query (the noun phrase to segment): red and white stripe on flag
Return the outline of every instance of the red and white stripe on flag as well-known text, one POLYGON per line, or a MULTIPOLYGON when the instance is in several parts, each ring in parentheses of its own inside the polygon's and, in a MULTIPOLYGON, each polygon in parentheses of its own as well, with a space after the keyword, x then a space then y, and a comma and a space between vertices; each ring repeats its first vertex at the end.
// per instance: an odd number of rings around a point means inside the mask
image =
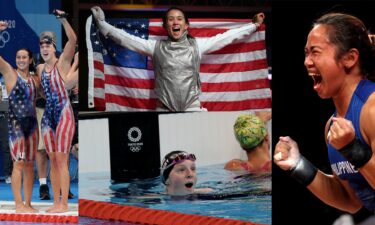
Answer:
MULTIPOLYGON (((256 32, 223 48, 202 57, 200 71, 200 77, 202 85, 202 93, 200 97, 203 107, 211 111, 244 111, 258 109, 271 109, 271 96, 270 83, 268 77, 268 69, 265 38, 265 25, 261 25, 256 32)), ((154 75, 150 58, 147 69, 136 69, 104 64, 101 53, 93 52, 90 46, 90 38, 87 37, 89 57, 89 107, 94 107, 98 110, 115 111, 140 111, 155 110, 156 98, 154 92, 154 75)), ((189 33, 196 38, 207 38, 234 28, 239 27, 252 21, 241 19, 190 19, 189 33)), ((167 35, 163 27, 160 19, 150 19, 149 28, 149 39, 165 39, 167 35)), ((86 36, 90 37, 91 16, 89 17, 86 26, 86 36)))

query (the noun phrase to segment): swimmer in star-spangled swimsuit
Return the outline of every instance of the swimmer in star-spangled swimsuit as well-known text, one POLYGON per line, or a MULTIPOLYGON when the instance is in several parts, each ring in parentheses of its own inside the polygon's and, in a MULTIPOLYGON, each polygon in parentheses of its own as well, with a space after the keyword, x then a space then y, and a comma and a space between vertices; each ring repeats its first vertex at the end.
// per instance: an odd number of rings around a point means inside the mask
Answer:
POLYGON ((36 91, 36 85, 34 79, 30 77, 28 80, 23 79, 19 74, 15 85, 9 95, 9 107, 8 111, 9 115, 8 125, 9 133, 9 143, 11 151, 11 154, 13 161, 18 161, 22 160, 27 161, 33 161, 35 158, 35 154, 37 149, 39 138, 39 133, 37 124, 35 107, 36 91))
POLYGON ((38 66, 38 77, 40 77, 46 101, 45 111, 42 118, 41 127, 43 139, 49 156, 51 167, 52 188, 54 195, 54 204, 45 211, 49 213, 62 213, 68 211, 68 197, 70 181, 68 162, 70 148, 75 129, 74 116, 67 91, 71 87, 77 85, 77 77, 78 73, 70 73, 73 67, 72 62, 74 57, 77 38, 74 31, 66 19, 67 14, 59 10, 55 10, 55 14, 63 26, 68 40, 59 58, 56 55, 57 48, 56 43, 56 36, 53 32, 49 31, 42 32, 39 39, 40 53, 45 63, 38 66))
MULTIPOLYGON (((34 79, 31 72, 33 68, 32 52, 29 49, 24 48, 17 50, 16 57, 16 62, 17 68, 16 70, 0 56, 0 73, 3 75, 7 92, 9 95, 9 106, 8 110, 9 116, 8 122, 9 134, 8 138, 10 147, 10 151, 13 161, 13 166, 11 180, 13 194, 16 213, 35 213, 38 211, 30 205, 34 179, 34 160, 39 138, 39 132, 36 117, 35 104, 37 84, 34 79), (22 196, 22 190, 24 191, 22 196)), ((0 30, 7 27, 6 23, 0 21, 0 30)))
POLYGON ((74 116, 67 91, 65 88, 64 83, 55 64, 51 72, 47 72, 44 68, 41 78, 42 84, 46 99, 46 108, 42 120, 41 129, 46 148, 48 152, 56 152, 69 153, 70 148, 75 129, 74 116))

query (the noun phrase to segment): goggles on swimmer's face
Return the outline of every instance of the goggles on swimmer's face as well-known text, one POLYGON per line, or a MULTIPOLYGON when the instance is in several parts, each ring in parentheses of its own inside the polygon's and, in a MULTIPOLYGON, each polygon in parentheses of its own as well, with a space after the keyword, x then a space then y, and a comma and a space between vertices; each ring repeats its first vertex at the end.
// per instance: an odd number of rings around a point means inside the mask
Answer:
POLYGON ((189 160, 194 161, 196 160, 196 156, 193 154, 188 153, 184 152, 180 152, 180 153, 173 154, 173 155, 166 159, 162 162, 162 166, 161 167, 162 171, 164 171, 172 166, 173 166, 185 160, 189 160))
POLYGON ((56 46, 56 44, 53 40, 53 39, 49 37, 44 37, 46 38, 41 39, 39 43, 40 45, 40 46, 44 44, 49 44, 47 45, 54 44, 52 45, 56 46))

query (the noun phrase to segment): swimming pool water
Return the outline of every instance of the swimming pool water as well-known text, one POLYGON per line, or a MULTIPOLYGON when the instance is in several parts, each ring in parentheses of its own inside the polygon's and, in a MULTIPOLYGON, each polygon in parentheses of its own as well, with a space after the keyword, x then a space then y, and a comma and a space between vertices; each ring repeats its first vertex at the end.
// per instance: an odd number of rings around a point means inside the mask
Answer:
POLYGON ((223 165, 211 165, 213 166, 198 167, 198 180, 197 187, 212 187, 215 191, 210 194, 191 196, 176 199, 164 194, 165 188, 159 177, 151 179, 136 180, 126 183, 111 185, 109 172, 95 173, 86 173, 80 174, 80 181, 79 194, 80 198, 135 206, 179 212, 190 214, 194 214, 234 219, 266 224, 271 224, 271 174, 250 174, 240 175, 223 169, 223 165))

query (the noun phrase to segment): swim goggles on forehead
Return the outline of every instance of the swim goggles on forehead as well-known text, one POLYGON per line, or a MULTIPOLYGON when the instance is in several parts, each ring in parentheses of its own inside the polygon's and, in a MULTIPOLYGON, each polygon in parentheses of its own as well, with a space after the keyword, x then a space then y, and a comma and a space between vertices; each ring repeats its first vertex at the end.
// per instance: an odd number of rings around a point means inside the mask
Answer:
POLYGON ((184 152, 180 152, 182 153, 178 153, 174 154, 168 158, 163 160, 161 168, 163 171, 185 160, 189 160, 194 161, 196 160, 196 156, 193 154, 188 153, 184 152))
POLYGON ((41 39, 39 43, 40 45, 45 44, 49 44, 47 45, 53 44, 55 46, 56 44, 53 40, 53 39, 49 37, 46 37, 42 39, 42 41, 41 39))

